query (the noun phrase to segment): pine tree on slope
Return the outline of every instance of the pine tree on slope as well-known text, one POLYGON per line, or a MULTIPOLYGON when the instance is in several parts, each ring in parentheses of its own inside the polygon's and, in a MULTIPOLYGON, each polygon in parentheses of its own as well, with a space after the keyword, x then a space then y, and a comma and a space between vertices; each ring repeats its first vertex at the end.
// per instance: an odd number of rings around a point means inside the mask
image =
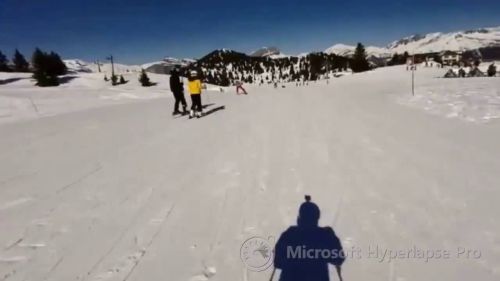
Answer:
POLYGON ((496 74, 497 70, 495 65, 494 64, 490 64, 488 68, 487 73, 489 77, 494 77, 496 74))
POLYGON ((139 81, 143 87, 147 87, 151 86, 151 82, 147 74, 143 68, 141 71, 141 73, 139 79, 139 81))
POLYGON ((54 86, 58 86, 59 84, 58 76, 66 74, 67 70, 66 66, 57 53, 53 52, 49 54, 44 52, 37 48, 34 53, 32 57, 32 63, 34 70, 33 78, 37 80, 37 85, 41 87, 54 86))
POLYGON ((14 71, 17 72, 29 72, 29 64, 24 57, 16 48, 14 56, 12 61, 14 65, 14 71))
POLYGON ((361 72, 366 71, 370 69, 369 64, 366 58, 367 57, 366 52, 364 46, 360 43, 358 43, 352 60, 351 69, 355 72, 361 72))
POLYGON ((6 56, 0 51, 0 72, 6 72, 10 70, 8 66, 8 60, 6 56))

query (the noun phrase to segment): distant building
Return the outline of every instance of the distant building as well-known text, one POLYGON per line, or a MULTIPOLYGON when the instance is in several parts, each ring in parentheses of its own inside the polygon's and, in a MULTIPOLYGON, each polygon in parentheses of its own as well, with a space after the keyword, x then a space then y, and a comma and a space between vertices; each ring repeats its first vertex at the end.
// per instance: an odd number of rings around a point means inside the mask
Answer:
POLYGON ((462 59, 462 52, 449 51, 445 51, 441 53, 440 54, 443 65, 459 65, 462 59))

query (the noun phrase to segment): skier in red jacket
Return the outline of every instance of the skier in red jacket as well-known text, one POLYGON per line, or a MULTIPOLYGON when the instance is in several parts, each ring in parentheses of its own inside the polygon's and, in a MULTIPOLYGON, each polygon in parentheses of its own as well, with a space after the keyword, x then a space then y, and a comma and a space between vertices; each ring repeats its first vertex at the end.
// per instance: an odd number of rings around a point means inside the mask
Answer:
POLYGON ((244 93, 242 94, 248 95, 248 93, 246 91, 243 87, 243 83, 241 81, 237 81, 235 82, 236 88, 236 92, 239 96, 240 94, 240 90, 244 93))

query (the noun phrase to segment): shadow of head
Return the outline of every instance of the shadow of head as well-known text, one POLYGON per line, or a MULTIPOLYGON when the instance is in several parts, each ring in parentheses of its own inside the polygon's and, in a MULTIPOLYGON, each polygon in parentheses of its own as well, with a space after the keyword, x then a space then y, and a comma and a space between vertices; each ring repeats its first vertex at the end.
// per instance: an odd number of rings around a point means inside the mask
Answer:
POLYGON ((299 213, 297 219, 297 223, 298 227, 307 227, 305 228, 317 227, 318 225, 319 220, 320 216, 320 209, 315 203, 311 202, 311 197, 308 195, 305 196, 306 202, 302 203, 299 209, 299 213))

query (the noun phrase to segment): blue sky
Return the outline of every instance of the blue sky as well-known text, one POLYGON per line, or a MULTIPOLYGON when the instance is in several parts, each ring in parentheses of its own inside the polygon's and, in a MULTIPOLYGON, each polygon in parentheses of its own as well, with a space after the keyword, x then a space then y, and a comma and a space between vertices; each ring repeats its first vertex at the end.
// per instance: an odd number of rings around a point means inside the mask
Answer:
POLYGON ((104 58, 109 54, 114 54, 118 61, 125 63, 140 63, 158 60, 166 56, 198 58, 215 49, 228 48, 244 52, 249 52, 263 46, 276 46, 288 54, 323 50, 336 43, 377 45, 382 46, 407 35, 440 31, 444 32, 482 27, 500 26, 500 0, 419 0, 378 1, 374 0, 342 1, 331 0, 325 1, 285 0, 268 1, 256 0, 246 1, 186 0, 0 0, 0 50, 11 56, 14 48, 18 48, 29 57, 36 46, 46 50, 55 50, 64 58, 79 58, 90 61, 104 58))

